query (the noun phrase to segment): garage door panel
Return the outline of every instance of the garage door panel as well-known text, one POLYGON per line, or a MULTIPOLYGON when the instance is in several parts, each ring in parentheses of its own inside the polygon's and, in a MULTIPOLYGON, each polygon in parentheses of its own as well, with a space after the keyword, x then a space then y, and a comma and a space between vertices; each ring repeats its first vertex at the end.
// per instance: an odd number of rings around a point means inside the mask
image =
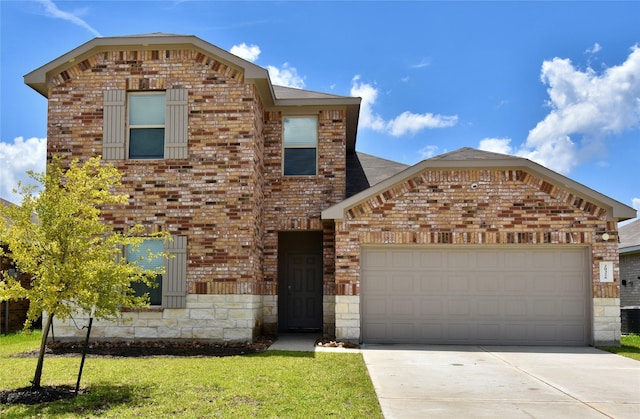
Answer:
POLYGON ((425 252, 415 251, 418 255, 418 259, 420 268, 425 268, 431 270, 436 270, 440 269, 445 266, 445 262, 446 256, 444 252, 438 251, 434 251, 426 253, 425 252))
POLYGON ((391 298, 391 314, 396 318, 404 316, 407 317, 413 317, 415 314, 415 310, 414 305, 420 303, 414 299, 406 298, 391 298))
POLYGON ((527 272, 517 271, 504 271, 502 273, 504 280, 503 285, 505 292, 516 293, 527 293, 528 289, 528 284, 531 280, 531 274, 527 272))
POLYGON ((368 299, 366 304, 363 305, 364 309, 363 311, 363 315, 368 318, 375 318, 375 316, 380 316, 382 317, 387 315, 389 310, 387 306, 389 299, 382 297, 368 299))
POLYGON ((468 292, 470 285, 470 280, 471 272, 453 272, 448 275, 447 280, 447 290, 455 292, 468 292))
POLYGON ((497 251, 486 251, 481 253, 476 253, 476 261, 475 268, 481 270, 488 270, 493 271, 501 265, 502 261, 501 262, 502 254, 497 251))
POLYGON ((504 315, 506 319, 514 318, 515 319, 523 317, 527 318, 528 310, 528 301, 523 298, 517 299, 512 297, 506 300, 501 300, 501 304, 504 310, 504 315))
POLYGON ((447 312, 448 315, 454 317, 462 317, 460 316, 466 317, 471 314, 470 303, 469 299, 457 298, 448 299, 447 312))
POLYGON ((367 288, 372 295, 383 294, 387 291, 387 287, 390 282, 387 275, 384 273, 379 273, 373 272, 367 275, 367 288))
POLYGON ((476 303, 477 311, 476 315, 480 318, 493 319, 502 317, 501 309, 499 300, 494 298, 486 299, 488 298, 479 298, 476 303))
POLYGON ((389 282, 389 291, 394 294, 398 293, 409 294, 414 294, 414 275, 410 273, 396 273, 389 282))
POLYGON ((428 297, 420 301, 420 308, 419 317, 422 319, 428 316, 443 316, 444 314, 442 300, 437 298, 428 297))
POLYGON ((393 252, 391 256, 391 265, 394 269, 399 270, 413 270, 414 266, 413 259, 413 252, 393 252))
POLYGON ((416 340, 415 324, 410 322, 402 323, 395 322, 390 325, 392 341, 399 341, 403 339, 407 339, 407 341, 411 342, 416 340))
POLYGON ((419 285, 417 289, 421 294, 427 293, 429 294, 434 293, 444 292, 447 288, 446 281, 447 283, 447 277, 446 273, 442 272, 429 272, 427 273, 421 272, 417 279, 419 285))
POLYGON ((363 265, 361 282, 362 326, 364 342, 455 344, 494 344, 583 345, 588 343, 589 327, 588 296, 590 290, 585 248, 556 248, 552 250, 496 248, 489 249, 450 250, 433 250, 421 248, 394 249, 393 251, 365 249, 362 256, 363 265))
POLYGON ((585 291, 586 284, 585 283, 582 276, 574 273, 566 273, 560 276, 561 285, 560 290, 564 293, 571 295, 575 293, 580 293, 585 291))
POLYGON ((527 252, 523 251, 517 251, 511 250, 504 252, 504 260, 503 269, 507 270, 516 268, 519 269, 524 269, 528 268, 527 252))
POLYGON ((481 293, 495 293, 503 288, 502 281, 502 275, 495 272, 478 272, 476 278, 476 290, 481 293))

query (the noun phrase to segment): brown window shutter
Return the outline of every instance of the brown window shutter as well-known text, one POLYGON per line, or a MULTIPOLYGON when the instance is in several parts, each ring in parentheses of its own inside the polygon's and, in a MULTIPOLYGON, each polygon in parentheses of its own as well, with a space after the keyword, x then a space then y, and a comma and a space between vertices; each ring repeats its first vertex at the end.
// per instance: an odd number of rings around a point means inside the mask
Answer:
POLYGON ((182 308, 186 307, 186 277, 187 255, 187 236, 173 236, 173 241, 165 243, 165 251, 171 255, 165 262, 165 273, 163 276, 163 282, 162 286, 163 292, 163 297, 162 306, 165 308, 182 308))
POLYGON ((126 121, 125 117, 126 113, 126 90, 105 90, 103 98, 103 143, 102 158, 106 160, 117 160, 125 158, 125 144, 126 134, 125 125, 126 121))
POLYGON ((188 158, 188 89, 168 89, 166 99, 165 136, 165 159, 184 159, 188 158))

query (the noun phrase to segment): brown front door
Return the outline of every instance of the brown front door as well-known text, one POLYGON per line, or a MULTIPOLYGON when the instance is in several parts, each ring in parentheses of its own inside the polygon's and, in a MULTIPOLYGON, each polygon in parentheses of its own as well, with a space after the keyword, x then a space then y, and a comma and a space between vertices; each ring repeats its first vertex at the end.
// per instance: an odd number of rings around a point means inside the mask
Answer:
POLYGON ((279 331, 322 331, 323 265, 321 241, 321 235, 314 233, 281 233, 279 253, 281 259, 279 281, 279 331))

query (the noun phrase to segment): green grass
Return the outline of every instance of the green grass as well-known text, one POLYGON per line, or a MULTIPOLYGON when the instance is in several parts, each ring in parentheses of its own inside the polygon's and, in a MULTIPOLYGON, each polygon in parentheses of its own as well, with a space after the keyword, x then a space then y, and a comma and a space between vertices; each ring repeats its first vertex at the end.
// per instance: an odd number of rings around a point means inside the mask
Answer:
POLYGON ((621 338, 621 347, 600 347, 600 349, 633 359, 640 361, 640 335, 630 334, 621 338))
MULTIPOLYGON (((88 356, 84 368, 81 386, 89 391, 73 399, 32 406, 18 405, 0 405, 0 417, 7 418, 42 417, 51 418, 82 417, 132 417, 247 418, 251 417, 268 418, 323 418, 328 417, 351 418, 382 418, 380 407, 361 355, 350 353, 325 353, 271 351, 260 354, 218 358, 212 357, 197 357, 101 358, 88 356)), ((37 348, 41 334, 34 333, 0 337, 0 386, 4 389, 27 387, 35 369, 36 357, 18 358, 11 355, 37 348)), ((75 387, 80 357, 45 357, 42 385, 67 385, 75 387)))

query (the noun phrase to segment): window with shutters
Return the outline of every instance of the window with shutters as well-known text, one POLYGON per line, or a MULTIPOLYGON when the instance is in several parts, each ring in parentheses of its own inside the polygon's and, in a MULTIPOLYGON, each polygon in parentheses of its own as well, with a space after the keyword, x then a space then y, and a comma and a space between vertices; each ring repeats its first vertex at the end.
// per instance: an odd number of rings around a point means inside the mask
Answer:
POLYGON ((317 150, 318 138, 317 117, 285 117, 283 123, 283 174, 286 176, 293 176, 316 175, 317 171, 317 150))
POLYGON ((155 93, 129 93, 129 111, 128 115, 129 127, 129 144, 128 157, 131 159, 159 159, 164 158, 165 126, 165 92, 155 93))
MULTIPOLYGON (((147 258, 149 254, 157 254, 162 253, 164 249, 163 240, 147 239, 138 247, 127 246, 126 251, 126 258, 128 262, 134 263, 148 270, 160 270, 163 266, 163 257, 158 257, 151 259, 147 258)), ((150 286, 142 282, 132 282, 131 286, 136 296, 141 296, 148 295, 150 301, 150 305, 162 305, 162 285, 163 275, 159 274, 154 278, 155 286, 150 286)))
POLYGON ((138 263, 149 269, 164 267, 164 274, 155 277, 156 287, 151 287, 141 283, 133 283, 132 287, 136 295, 140 296, 148 294, 151 306, 162 306, 162 308, 186 308, 186 277, 187 255, 187 236, 173 236, 171 240, 166 242, 156 239, 146 239, 141 246, 134 249, 127 247, 124 252, 127 261, 138 263), (158 258, 148 260, 147 254, 154 253, 168 252, 168 259, 158 258))
POLYGON ((103 135, 103 159, 108 160, 135 159, 188 159, 188 89, 167 89, 167 92, 128 92, 124 90, 104 90, 103 135))

